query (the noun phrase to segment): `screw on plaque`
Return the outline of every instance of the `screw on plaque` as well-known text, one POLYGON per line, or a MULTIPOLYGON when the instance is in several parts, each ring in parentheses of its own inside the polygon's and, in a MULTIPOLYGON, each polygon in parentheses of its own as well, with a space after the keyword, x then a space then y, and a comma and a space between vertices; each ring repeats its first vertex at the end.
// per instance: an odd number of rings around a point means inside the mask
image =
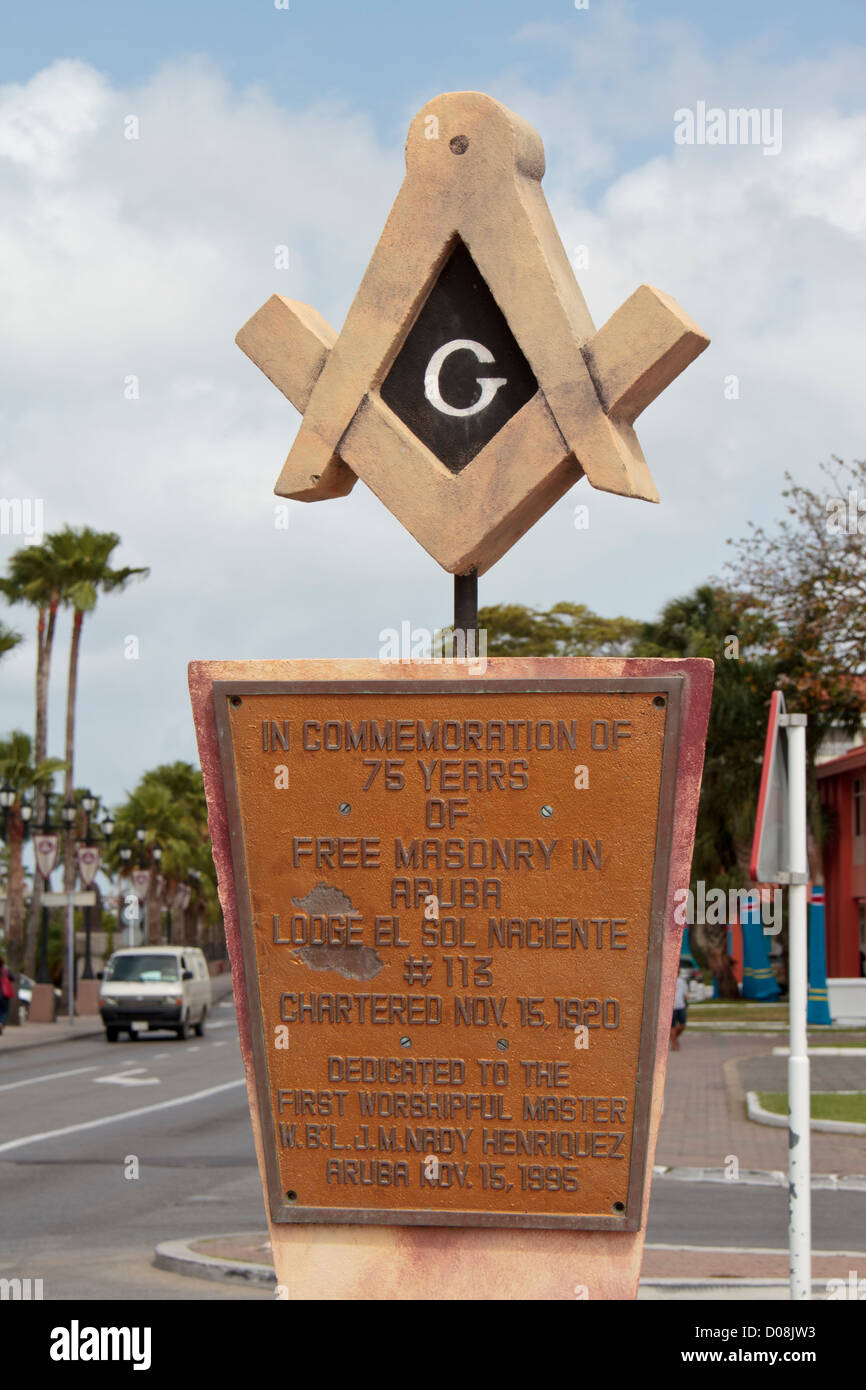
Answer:
POLYGON ((509 1044, 507 1040, 503 1038, 499 1038, 496 1043, 497 1050, 503 1051, 508 1050, 509 1044))
POLYGON ((351 804, 347 802, 342 802, 339 807, 339 810, 342 815, 348 815, 351 811, 351 804))
POLYGON ((411 1039, 407 1036, 402 1036, 399 1041, 401 1047, 406 1048, 411 1047, 411 1039))
POLYGON ((553 807, 549 804, 545 804, 539 809, 543 818, 550 818, 553 814, 553 807))

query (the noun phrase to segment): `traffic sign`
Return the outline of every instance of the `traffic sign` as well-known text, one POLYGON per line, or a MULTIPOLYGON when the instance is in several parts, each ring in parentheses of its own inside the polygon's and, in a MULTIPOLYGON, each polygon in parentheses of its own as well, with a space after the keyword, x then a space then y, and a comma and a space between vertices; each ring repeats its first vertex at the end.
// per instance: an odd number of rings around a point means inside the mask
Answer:
POLYGON ((43 892, 41 896, 41 904, 46 907, 66 907, 70 904, 74 907, 88 907, 96 905, 97 897, 95 890, 81 890, 72 892, 52 891, 43 892))
POLYGON ((771 697, 755 827, 750 865, 751 879, 758 883, 787 883, 790 870, 790 853, 788 835, 788 798, 787 737, 783 723, 785 704, 782 691, 774 691, 771 697))

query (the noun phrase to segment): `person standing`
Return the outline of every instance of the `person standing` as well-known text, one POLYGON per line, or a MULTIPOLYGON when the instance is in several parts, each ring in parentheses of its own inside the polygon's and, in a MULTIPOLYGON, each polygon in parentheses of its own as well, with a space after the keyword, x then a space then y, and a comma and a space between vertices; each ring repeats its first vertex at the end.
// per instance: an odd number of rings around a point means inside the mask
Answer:
POLYGON ((2 1034, 7 1022, 11 1002, 15 992, 13 981, 14 978, 7 969, 4 958, 0 956, 0 1034, 2 1034))
POLYGON ((686 1026, 687 1004, 686 985, 681 972, 677 978, 675 989, 674 1007, 671 1028, 671 1046, 673 1050, 680 1050, 679 1038, 686 1026))

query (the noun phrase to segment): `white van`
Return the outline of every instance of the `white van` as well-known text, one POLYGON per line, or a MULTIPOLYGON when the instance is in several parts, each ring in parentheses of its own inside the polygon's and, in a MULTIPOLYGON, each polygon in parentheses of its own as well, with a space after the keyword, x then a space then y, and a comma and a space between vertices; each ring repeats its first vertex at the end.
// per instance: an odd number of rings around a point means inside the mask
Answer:
POLYGON ((115 951, 100 978, 99 1007, 108 1042, 116 1042, 121 1032, 128 1032, 133 1041, 140 1033, 159 1029, 174 1031, 180 1041, 189 1038, 191 1026, 199 1037, 203 1035, 207 1015, 212 1006, 212 988, 206 960, 201 950, 193 947, 164 945, 127 948, 115 951))

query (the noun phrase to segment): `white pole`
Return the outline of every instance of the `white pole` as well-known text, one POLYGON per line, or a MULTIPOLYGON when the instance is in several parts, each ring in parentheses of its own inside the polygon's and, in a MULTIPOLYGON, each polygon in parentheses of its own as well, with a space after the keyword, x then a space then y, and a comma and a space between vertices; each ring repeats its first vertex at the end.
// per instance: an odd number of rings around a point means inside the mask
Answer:
POLYGON ((811 1300, 811 1174, 810 1151, 810 1084, 807 1029, 808 956, 807 945, 806 741, 806 715, 787 715, 788 784, 788 827, 792 881, 789 886, 789 1005, 790 1043, 788 1069, 789 1115, 789 1218, 790 1294, 792 1300, 811 1300))
POLYGON ((74 909, 72 892, 67 893, 67 925, 68 947, 68 985, 67 989, 68 997, 68 1014, 70 1021, 74 1018, 75 1005, 74 992, 74 909))

